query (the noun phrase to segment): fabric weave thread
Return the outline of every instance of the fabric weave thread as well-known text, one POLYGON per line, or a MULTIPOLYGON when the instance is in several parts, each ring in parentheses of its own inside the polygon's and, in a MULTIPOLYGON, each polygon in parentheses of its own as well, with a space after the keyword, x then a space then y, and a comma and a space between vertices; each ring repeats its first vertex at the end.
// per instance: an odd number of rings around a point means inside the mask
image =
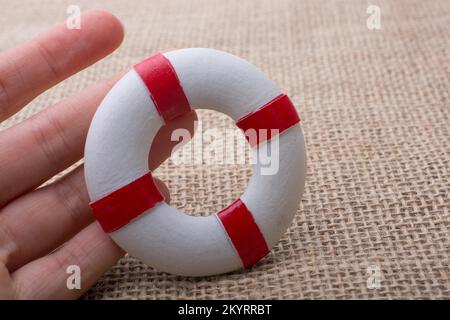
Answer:
MULTIPOLYGON (((250 270, 225 275, 195 279, 160 273, 127 256, 115 266, 84 296, 88 299, 178 299, 321 298, 450 298, 450 236, 450 90, 450 9, 448 0, 376 1, 381 9, 381 30, 369 30, 366 25, 368 1, 269 0, 247 1, 233 0, 153 1, 76 1, 82 9, 102 7, 113 12, 125 23, 126 38, 121 48, 108 58, 42 95, 21 112, 0 125, 0 129, 5 129, 27 118, 32 114, 86 87, 165 48, 212 47, 241 56, 259 67, 289 95, 302 117, 308 152, 308 173, 305 192, 292 226, 267 257, 250 270), (382 277, 379 289, 368 289, 372 267, 379 268, 382 277)), ((154 174, 167 183, 171 191, 173 205, 194 215, 218 211, 240 196, 251 173, 249 166, 235 165, 176 165, 168 161, 154 174)), ((58 1, 24 1, 22 6, 1 0, 4 14, 0 15, 0 51, 11 47, 65 18, 67 3, 58 1)), ((228 128, 233 126, 231 119, 209 111, 200 111, 204 127, 228 128)))

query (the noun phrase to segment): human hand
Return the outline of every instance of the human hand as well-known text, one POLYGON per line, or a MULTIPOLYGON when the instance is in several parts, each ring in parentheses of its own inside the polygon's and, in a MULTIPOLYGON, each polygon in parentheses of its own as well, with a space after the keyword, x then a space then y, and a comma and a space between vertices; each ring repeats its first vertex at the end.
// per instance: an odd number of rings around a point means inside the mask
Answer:
MULTIPOLYGON (((94 220, 89 205, 89 199, 85 185, 82 165, 56 181, 41 187, 44 182, 78 161, 83 155, 84 143, 92 116, 105 94, 120 77, 123 72, 41 111, 30 118, 0 133, 0 299, 66 299, 79 297, 124 254, 94 220), (69 290, 66 283, 68 275, 66 271, 69 265, 78 265, 81 271, 81 290, 69 290)), ((81 29, 68 30, 63 22, 46 33, 28 42, 0 54, 0 122, 14 114, 41 93, 59 82, 99 60, 119 46, 123 37, 123 29, 118 19, 105 11, 87 11, 81 15, 81 29)), ((170 135, 173 129, 181 127, 186 128, 192 133, 196 114, 192 112, 166 125, 160 130, 151 148, 149 166, 151 171, 168 157, 176 142, 170 142, 170 135)), ((168 190, 161 181, 157 180, 157 186, 168 200, 168 190)))

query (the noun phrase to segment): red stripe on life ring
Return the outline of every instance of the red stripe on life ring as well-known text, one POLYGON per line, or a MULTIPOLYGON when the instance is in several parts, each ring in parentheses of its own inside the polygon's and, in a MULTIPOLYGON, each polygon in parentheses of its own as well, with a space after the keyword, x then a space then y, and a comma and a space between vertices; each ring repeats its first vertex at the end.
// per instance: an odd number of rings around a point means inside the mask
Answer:
POLYGON ((152 176, 150 172, 104 197, 90 204, 96 218, 105 232, 112 232, 120 228, 149 209, 153 207, 158 203, 163 201, 164 197, 157 188, 152 176))
POLYGON ((187 98, 182 87, 178 77, 170 61, 163 55, 159 53, 144 60, 134 66, 135 71, 137 72, 145 84, 149 91, 152 99, 159 113, 166 123, 186 113, 190 112, 191 109, 187 98))
POLYGON ((217 213, 217 215, 224 227, 234 247, 238 253, 245 268, 249 268, 265 256, 269 251, 267 244, 264 237, 254 219, 251 213, 240 199, 238 199, 226 208, 217 213))
POLYGON ((254 146, 265 141, 269 140, 276 135, 286 130, 296 124, 300 121, 297 111, 287 95, 281 94, 263 106, 236 121, 236 125, 243 131, 251 145, 254 146))

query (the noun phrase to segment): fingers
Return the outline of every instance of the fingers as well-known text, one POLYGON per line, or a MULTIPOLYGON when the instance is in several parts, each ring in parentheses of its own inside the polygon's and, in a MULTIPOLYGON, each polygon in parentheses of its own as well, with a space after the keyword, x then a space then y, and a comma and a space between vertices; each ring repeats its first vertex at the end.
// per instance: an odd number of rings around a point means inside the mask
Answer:
MULTIPOLYGON (((12 273, 12 283, 18 299, 76 299, 89 289, 105 272, 109 270, 124 253, 102 229, 97 223, 93 222, 78 233, 63 246, 53 253, 29 263, 12 273), (78 266, 81 272, 81 290, 69 290, 67 286, 68 273, 67 268, 74 265, 78 266)), ((28 250, 30 255, 34 255, 38 252, 44 252, 43 247, 51 248, 50 244, 56 245, 55 238, 63 239, 74 233, 77 227, 71 224, 73 218, 62 217, 67 221, 61 222, 57 215, 65 216, 65 212, 53 212, 53 217, 47 220, 43 217, 36 217, 35 221, 29 221, 28 228, 24 232, 35 232, 28 236, 28 241, 23 237, 17 237, 17 247, 24 247, 26 243, 30 247, 28 250), (44 224, 51 224, 45 227, 51 231, 46 234, 41 231, 44 224), (35 241, 38 236, 40 241, 35 241)), ((87 192, 82 182, 80 192, 72 206, 79 208, 79 212, 74 211, 72 215, 80 215, 74 219, 79 222, 74 224, 80 226, 85 221, 92 220, 92 212, 83 204, 87 197, 87 192)), ((67 184, 69 179, 74 184, 79 184, 82 178, 82 168, 78 168, 70 176, 61 182, 67 184)), ((170 194, 165 184, 158 179, 154 180, 161 193, 165 196, 166 202, 170 202, 170 194)), ((39 205, 55 207, 64 200, 49 195, 48 203, 43 203, 41 198, 39 205)), ((59 188, 67 188, 68 196, 71 189, 68 185, 59 188)), ((45 206, 43 212, 47 212, 45 206)))
POLYGON ((35 97, 47 89, 78 71, 83 69, 110 53, 119 46, 123 38, 123 29, 118 19, 109 13, 98 10, 84 12, 81 16, 81 29, 68 29, 65 23, 60 23, 42 35, 17 47, 0 54, 0 121, 4 120, 29 102, 35 97))
POLYGON ((0 236, 0 244, 7 267, 11 272, 23 265, 50 252, 73 236, 94 220, 89 207, 89 198, 84 183, 83 167, 79 167, 63 178, 53 183, 21 197, 4 208, 0 218, 0 224, 8 229, 5 236, 0 236))
MULTIPOLYGON (((21 266, 50 252, 68 240, 94 220, 89 204, 89 198, 84 180, 83 166, 80 166, 59 180, 35 191, 21 197, 4 208, 4 213, 0 215, 0 225, 8 227, 7 237, 0 235, 0 247, 3 253, 4 261, 11 273, 21 266)), ((165 197, 166 202, 170 202, 170 194, 164 183, 155 178, 155 183, 160 191, 165 197)))
POLYGON ((9 271, 4 264, 0 263, 0 300, 10 300, 15 298, 13 292, 14 294, 14 290, 12 280, 9 271))
POLYGON ((73 238, 65 245, 53 253, 28 264, 18 270, 12 275, 13 283, 19 299, 72 299, 77 298, 89 289, 105 272, 109 270, 124 253, 100 227, 97 223, 92 223, 73 238), (78 266, 80 271, 81 289, 76 289, 70 290, 67 285, 67 281, 70 275, 67 271, 68 266, 78 266))
MULTIPOLYGON (((0 168, 6 168, 0 171, 0 207, 12 199, 38 186, 54 175, 58 173, 77 161, 82 157, 87 132, 94 113, 105 94, 120 77, 124 73, 120 73, 103 83, 92 87, 75 96, 69 98, 57 105, 47 109, 18 125, 7 130, 0 134, 0 168)), ((171 149, 178 141, 171 141, 171 132, 177 128, 187 128, 193 135, 194 127, 194 121, 198 118, 193 111, 176 119, 161 128, 154 140, 150 154, 150 169, 152 170, 170 156, 171 149)))
MULTIPOLYGON (((60 180, 21 197, 7 205, 0 216, 0 226, 8 226, 8 232, 1 233, 9 236, 0 240, 0 249, 10 270, 16 270, 13 274, 14 283, 19 298, 76 298, 84 292, 106 271, 110 268, 123 253, 100 228, 95 222, 91 224, 55 253, 26 264, 37 257, 50 252, 68 239, 92 220, 92 214, 88 204, 89 200, 83 177, 83 170, 81 166, 60 180), (82 272, 82 290, 67 290, 66 281, 69 276, 66 272, 68 265, 79 265, 82 272)), ((176 128, 183 127, 193 133, 196 116, 193 112, 184 117, 168 124, 157 135, 151 149, 150 159, 155 159, 150 166, 152 170, 170 155, 170 148, 166 147, 163 151, 159 146, 170 145, 170 131, 176 128)), ((170 199, 169 191, 166 186, 156 178, 156 184, 165 197, 167 203, 170 199)))
MULTIPOLYGON (((72 236, 93 220, 88 206, 89 200, 84 182, 82 168, 78 168, 63 179, 17 198, 2 209, 0 213, 0 226, 8 229, 0 235, 0 257, 3 256, 10 270, 14 270, 26 263, 49 252, 72 236)), ((33 136, 29 137, 28 121, 6 131, 0 145, 5 144, 3 149, 14 151, 15 158, 11 161, 11 155, 5 154, 0 160, 10 159, 4 162, 5 168, 8 164, 8 170, 0 171, 4 181, 21 181, 21 183, 10 183, 10 187, 4 182, 4 190, 13 191, 15 196, 30 187, 38 184, 77 160, 82 156, 84 141, 91 118, 100 100, 118 76, 106 83, 88 90, 79 98, 72 98, 58 106, 44 111, 29 121, 40 121, 43 114, 48 113, 45 117, 54 117, 59 124, 53 128, 43 121, 41 130, 47 138, 40 140, 50 144, 45 148, 37 142, 33 143, 33 136), (77 113, 71 103, 76 104, 77 99, 86 99, 86 103, 80 103, 86 110, 77 113), (52 140, 52 135, 65 134, 64 138, 59 139, 65 143, 52 140), (43 149, 53 151, 51 152, 37 152, 43 149)), ((163 126, 156 136, 150 152, 150 170, 154 169, 169 156, 172 148, 178 141, 171 141, 171 132, 178 128, 188 129, 192 136, 194 129, 194 122, 197 118, 195 112, 191 112, 163 126)), ((165 196, 167 202, 171 198, 164 184, 156 180, 157 185, 165 196)))
POLYGON ((120 77, 121 73, 106 81, 88 88, 81 93, 71 97, 52 107, 44 110, 27 120, 5 131, 0 133, 0 207, 23 193, 40 185, 54 175, 60 172, 81 158, 88 128, 94 113, 99 104, 107 92, 120 77))

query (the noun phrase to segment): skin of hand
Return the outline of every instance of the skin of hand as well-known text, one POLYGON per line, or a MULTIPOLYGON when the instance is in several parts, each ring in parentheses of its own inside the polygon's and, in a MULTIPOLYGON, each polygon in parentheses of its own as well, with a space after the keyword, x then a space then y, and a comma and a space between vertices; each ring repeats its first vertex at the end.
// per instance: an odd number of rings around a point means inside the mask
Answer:
MULTIPOLYGON (((80 297, 87 290, 125 254, 101 228, 95 221, 89 206, 89 199, 85 185, 82 165, 59 179, 42 187, 44 182, 73 164, 83 157, 84 144, 91 119, 104 96, 126 70, 39 112, 27 120, 0 132, 0 299, 72 299, 80 297), (78 265, 81 271, 81 289, 67 289, 67 267, 71 265, 78 265)), ((58 24, 45 33, 27 42, 0 54, 0 121, 7 119, 44 91, 108 55, 121 44, 124 34, 123 27, 116 17, 105 11, 94 10, 84 12, 81 16, 81 29, 68 29, 65 23, 58 24)), ((149 158, 149 169, 153 170, 169 157, 172 149, 178 142, 171 141, 170 134, 175 128, 187 128, 193 135, 196 113, 192 112, 165 125, 158 133, 151 147, 149 158)), ((168 200, 170 195, 167 188, 161 181, 157 180, 157 186, 168 200)))

